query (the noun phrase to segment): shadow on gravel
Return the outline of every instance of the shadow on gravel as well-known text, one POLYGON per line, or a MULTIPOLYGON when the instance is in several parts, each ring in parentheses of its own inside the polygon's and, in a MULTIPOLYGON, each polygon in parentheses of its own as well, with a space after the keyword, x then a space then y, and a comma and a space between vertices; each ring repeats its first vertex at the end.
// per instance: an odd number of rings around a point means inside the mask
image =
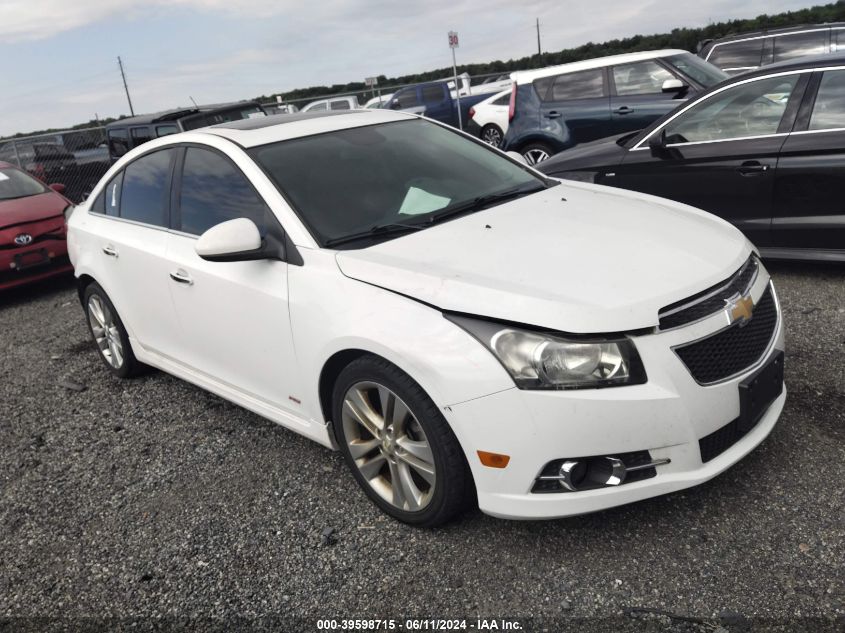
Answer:
POLYGON ((6 290, 0 290, 0 311, 5 309, 39 300, 47 299, 74 287, 74 276, 69 274, 6 290))

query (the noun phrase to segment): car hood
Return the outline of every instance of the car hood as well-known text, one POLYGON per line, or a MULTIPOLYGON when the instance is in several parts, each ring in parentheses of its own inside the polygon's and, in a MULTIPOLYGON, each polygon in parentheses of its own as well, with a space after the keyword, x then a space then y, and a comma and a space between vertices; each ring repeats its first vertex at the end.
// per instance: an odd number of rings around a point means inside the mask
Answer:
POLYGON ((586 144, 580 145, 557 154, 537 165, 538 169, 544 173, 554 176, 563 172, 611 169, 619 165, 624 157, 627 150, 617 143, 617 139, 632 135, 629 133, 586 144))
POLYGON ((0 229, 21 224, 38 221, 62 215, 64 210, 70 203, 63 197, 53 192, 46 192, 41 194, 10 200, 0 200, 0 229))
POLYGON ((692 295, 729 277, 750 256, 751 246, 739 231, 713 215, 659 198, 592 185, 572 182, 361 250, 337 252, 336 260, 345 276, 405 295, 444 310, 532 325, 572 333, 620 332, 657 326, 659 309, 692 295))

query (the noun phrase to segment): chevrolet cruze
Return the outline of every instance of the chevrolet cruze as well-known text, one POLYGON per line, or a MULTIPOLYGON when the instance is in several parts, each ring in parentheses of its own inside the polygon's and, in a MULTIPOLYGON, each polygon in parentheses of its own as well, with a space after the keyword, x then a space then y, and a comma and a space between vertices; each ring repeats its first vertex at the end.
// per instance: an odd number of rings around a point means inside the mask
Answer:
POLYGON ((417 525, 439 525, 474 504, 498 518, 550 518, 590 512, 693 486, 717 475, 755 448, 771 431, 784 406, 782 317, 774 287, 750 242, 731 225, 707 213, 655 197, 583 183, 561 183, 458 131, 412 115, 376 110, 336 114, 304 114, 239 121, 151 141, 120 159, 69 221, 69 249, 90 331, 107 369, 125 379, 149 365, 178 376, 325 445, 341 450, 358 484, 378 506, 393 517, 417 525))

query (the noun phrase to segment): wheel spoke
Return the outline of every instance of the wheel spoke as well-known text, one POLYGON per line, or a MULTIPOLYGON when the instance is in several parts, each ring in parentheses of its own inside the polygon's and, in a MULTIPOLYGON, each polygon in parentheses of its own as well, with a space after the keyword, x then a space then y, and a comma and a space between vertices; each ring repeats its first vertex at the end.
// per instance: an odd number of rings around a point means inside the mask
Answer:
POLYGON ((344 402, 344 411, 361 426, 367 430, 371 436, 378 438, 385 422, 372 407, 364 394, 360 389, 354 388, 349 391, 346 396, 344 402))
POLYGON ((433 464, 420 459, 410 454, 397 454, 397 459, 409 467, 414 469, 430 486, 434 486, 436 478, 434 466, 433 464))
POLYGON ((410 412, 407 406, 400 399, 396 399, 391 414, 391 421, 397 433, 404 430, 406 422, 410 412))
POLYGON ((363 457, 379 446, 380 442, 376 439, 365 440, 357 439, 349 442, 349 446, 350 452, 353 458, 356 459, 363 457))
POLYGON ((123 363, 123 357, 122 346, 118 339, 109 345, 112 351, 112 363, 115 368, 121 367, 123 363))
POLYGON ((408 453, 421 461, 430 464, 434 464, 433 455, 429 444, 425 441, 415 441, 406 436, 397 440, 397 444, 408 453))
POLYGON ((422 493, 417 487, 412 477, 408 465, 400 462, 392 465, 390 469, 394 496, 394 504, 401 508, 406 508, 412 511, 419 509, 422 501, 422 493))
POLYGON ((378 453, 370 459, 362 464, 358 464, 358 467, 362 475, 368 480, 372 480, 379 475, 384 465, 387 461, 384 455, 378 453))
POLYGON ((102 305, 98 297, 94 296, 89 300, 89 313, 96 322, 99 327, 104 328, 106 327, 105 320, 102 309, 102 305))

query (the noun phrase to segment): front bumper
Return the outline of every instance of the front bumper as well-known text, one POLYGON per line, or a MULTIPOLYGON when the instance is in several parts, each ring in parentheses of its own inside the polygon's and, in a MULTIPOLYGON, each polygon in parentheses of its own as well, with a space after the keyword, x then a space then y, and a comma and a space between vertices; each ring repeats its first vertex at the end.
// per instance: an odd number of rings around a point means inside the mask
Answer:
MULTIPOLYGON (((553 518, 588 513, 687 488, 709 480, 736 463, 763 441, 773 428, 782 411, 786 396, 785 388, 751 430, 728 449, 706 463, 702 461, 699 440, 724 427, 740 415, 739 384, 784 349, 783 323, 778 305, 778 321, 770 346, 758 362, 730 380, 707 386, 698 385, 672 348, 712 334, 726 327, 722 312, 686 327, 635 337, 637 348, 648 373, 647 384, 592 390, 562 391, 534 391, 511 389, 447 407, 444 412, 466 452, 473 473, 481 511, 498 517, 518 519, 553 518), (574 492, 536 493, 530 492, 543 466, 557 459, 628 453, 647 450, 653 460, 672 460, 656 469, 656 476, 618 486, 574 492), (504 470, 481 466, 476 450, 510 455, 510 461, 504 470)), ((756 304, 768 284, 768 275, 761 275, 751 291, 756 304)))
POLYGON ((0 249, 0 290, 6 290, 56 276, 71 273, 73 268, 68 257, 66 240, 60 239, 44 240, 30 246, 16 249, 0 249), (45 261, 19 268, 21 262, 29 262, 28 255, 36 253, 43 256, 45 261))

